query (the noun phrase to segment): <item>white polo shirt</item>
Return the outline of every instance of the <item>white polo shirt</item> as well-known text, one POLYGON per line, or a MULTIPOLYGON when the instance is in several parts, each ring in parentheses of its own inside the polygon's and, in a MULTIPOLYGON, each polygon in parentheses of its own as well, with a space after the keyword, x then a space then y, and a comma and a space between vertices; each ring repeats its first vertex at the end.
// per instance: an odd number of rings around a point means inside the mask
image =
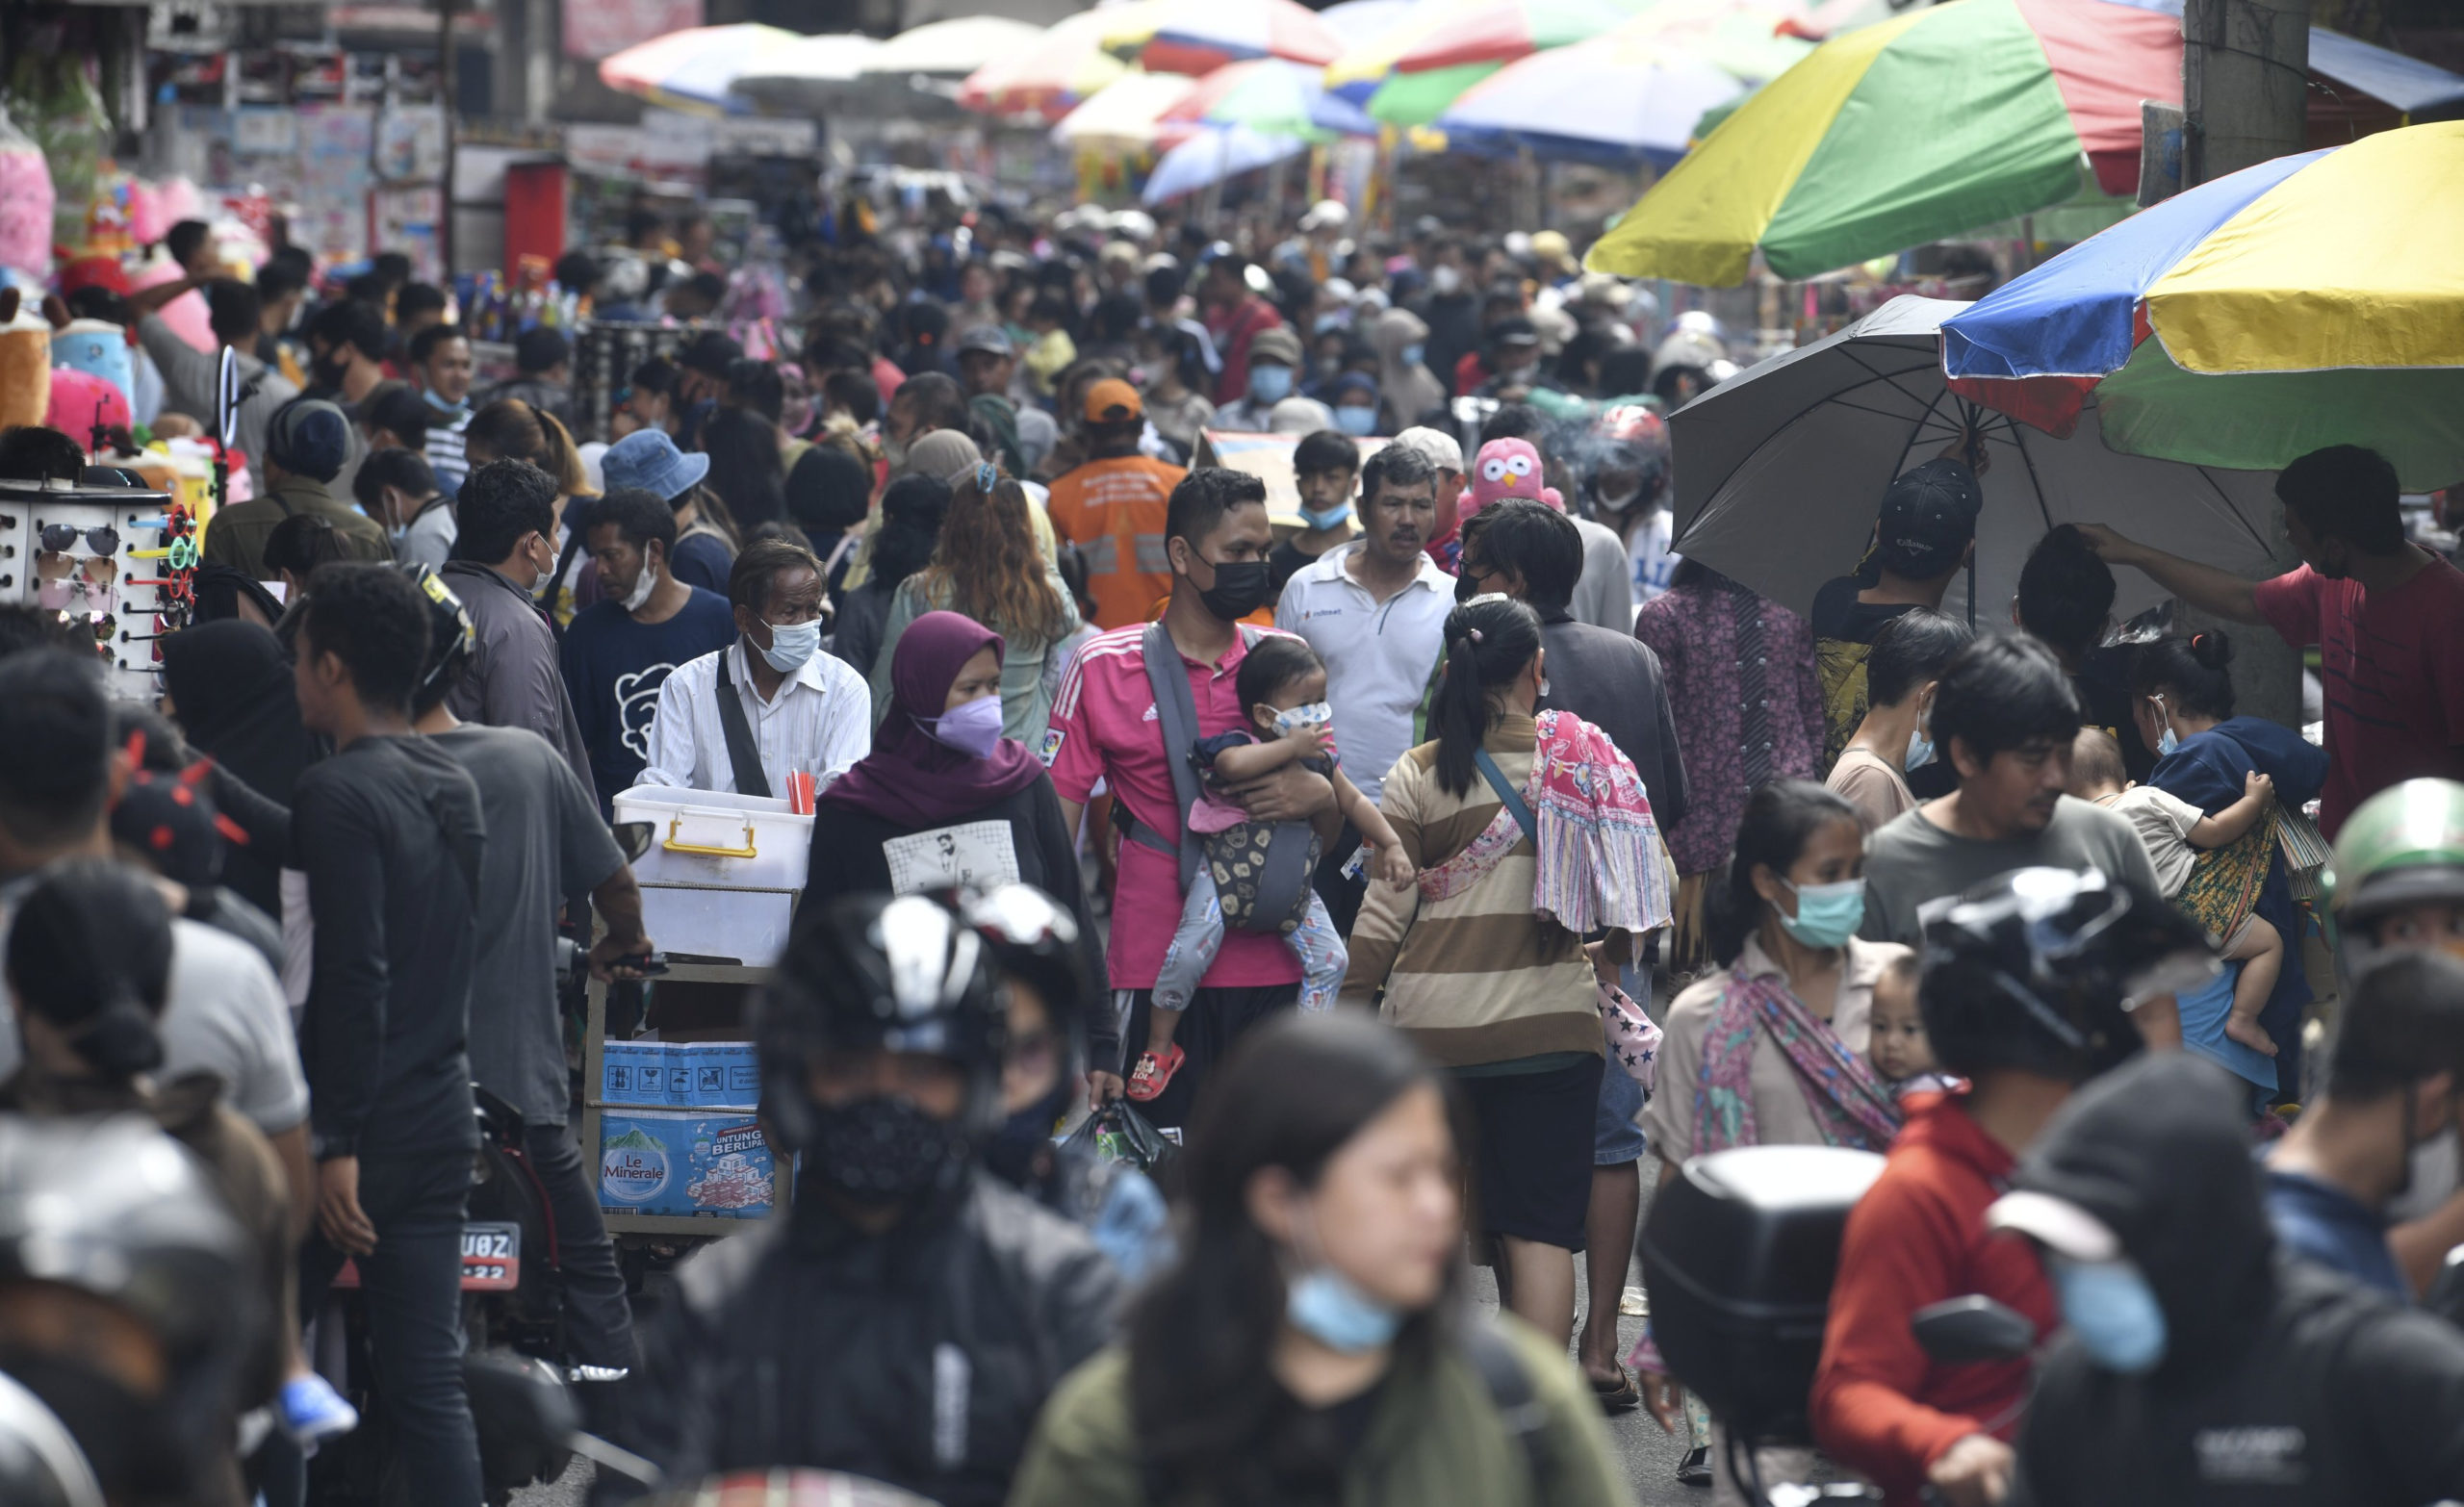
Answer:
POLYGON ((1367 546, 1357 539, 1330 550, 1291 576, 1277 604, 1276 626, 1305 639, 1328 668, 1328 698, 1334 708, 1348 778, 1374 801, 1389 770, 1412 744, 1416 711, 1442 651, 1444 623, 1453 608, 1454 580, 1423 551, 1415 579, 1381 603, 1345 568, 1349 558, 1367 546))
POLYGON ((727 649, 698 657, 675 669, 660 686, 654 716, 648 732, 646 762, 638 783, 733 793, 735 784, 718 701, 717 673, 723 654, 773 796, 785 797, 792 772, 812 772, 818 791, 871 751, 871 702, 868 683, 842 660, 821 651, 783 682, 774 701, 763 702, 753 681, 742 635, 727 649))

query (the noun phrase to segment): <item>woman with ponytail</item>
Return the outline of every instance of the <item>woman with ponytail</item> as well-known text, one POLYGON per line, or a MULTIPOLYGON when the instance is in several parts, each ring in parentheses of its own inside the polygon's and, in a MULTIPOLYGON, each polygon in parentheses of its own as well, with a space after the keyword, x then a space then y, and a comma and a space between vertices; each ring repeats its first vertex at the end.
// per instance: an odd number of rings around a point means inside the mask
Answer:
POLYGON ((1479 1130, 1470 1154, 1479 1231, 1497 1239, 1499 1282, 1510 1308, 1560 1344, 1571 1335, 1575 1307, 1573 1252, 1584 1247, 1604 1044, 1594 966, 1584 953, 1585 934, 1604 931, 1607 978, 1638 934, 1669 924, 1672 881, 1657 829, 1635 769, 1600 729, 1564 711, 1534 712, 1547 679, 1539 619, 1527 605, 1491 594, 1458 606, 1444 624, 1445 660, 1428 723, 1435 739, 1406 752, 1388 774, 1379 804, 1420 877, 1415 886, 1372 885, 1351 935, 1344 999, 1378 1010, 1456 1077, 1479 1130))
MULTIPOLYGON (((2133 675, 2132 711, 2138 737, 2158 759, 2146 782, 2211 817, 2245 799, 2253 772, 2272 780, 2277 813, 2296 813, 2320 793, 2327 774, 2327 753, 2269 719, 2234 715, 2231 639, 2220 629, 2148 643, 2141 651, 2133 675)), ((2281 963, 2255 1022, 2275 1048, 2272 1055, 2246 1042, 2246 1029, 2230 1034, 2235 977, 2178 999, 2184 1042, 2284 1101, 2299 1095, 2301 1019, 2312 994, 2300 959, 2305 918, 2291 884, 2274 816, 2264 816, 2236 841, 2198 855, 2176 903, 2221 937, 2232 938, 2252 914, 2274 929, 2283 945, 2281 963)), ((2254 966, 2238 959, 2234 974, 2254 966)))
POLYGON ((39 1116, 88 1116, 132 1112, 148 1115, 206 1163, 236 1218, 257 1242, 261 1256, 263 1332, 247 1362, 236 1400, 243 1412, 278 1399, 282 1425, 304 1443, 345 1432, 356 1424, 355 1413, 310 1369, 297 1351, 293 1284, 298 1238, 278 1157, 256 1126, 222 1102, 222 1081, 200 1071, 158 1086, 147 1076, 165 1060, 157 1025, 167 999, 173 954, 172 917, 160 891, 135 868, 103 858, 71 858, 51 866, 19 904, 8 931, 4 974, 23 1057, 18 1072, 0 1086, 0 1111, 39 1116))

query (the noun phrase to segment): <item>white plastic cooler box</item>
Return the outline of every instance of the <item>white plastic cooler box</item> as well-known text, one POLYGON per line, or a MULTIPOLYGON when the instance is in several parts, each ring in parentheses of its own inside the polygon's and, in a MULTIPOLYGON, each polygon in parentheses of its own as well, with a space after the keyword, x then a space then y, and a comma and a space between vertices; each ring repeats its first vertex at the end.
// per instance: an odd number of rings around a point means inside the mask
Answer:
POLYGON ((792 812, 785 799, 643 784, 614 798, 614 822, 647 822, 654 828, 649 849, 631 867, 643 895, 645 928, 657 946, 672 958, 726 960, 761 968, 773 963, 786 943, 796 899, 806 882, 814 818, 792 812))

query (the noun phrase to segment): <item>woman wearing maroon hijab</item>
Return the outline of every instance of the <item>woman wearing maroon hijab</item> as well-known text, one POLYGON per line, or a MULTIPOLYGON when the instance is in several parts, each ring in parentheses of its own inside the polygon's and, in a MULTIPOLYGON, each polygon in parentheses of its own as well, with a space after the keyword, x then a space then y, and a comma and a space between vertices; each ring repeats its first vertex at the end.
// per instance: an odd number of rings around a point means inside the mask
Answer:
MULTIPOLYGON (((1021 881, 1049 893, 1075 917, 1089 978, 1102 978, 1100 943, 1087 907, 1072 838, 1063 826, 1058 798, 1040 762, 1017 740, 1001 736, 1003 639, 956 611, 932 611, 916 617, 899 637, 890 660, 890 699, 869 754, 826 788, 818 798, 804 908, 851 893, 911 893, 951 887, 985 888, 1021 881)), ((1106 1020, 1088 1022, 1091 1046, 1116 1030, 1106 1020)))

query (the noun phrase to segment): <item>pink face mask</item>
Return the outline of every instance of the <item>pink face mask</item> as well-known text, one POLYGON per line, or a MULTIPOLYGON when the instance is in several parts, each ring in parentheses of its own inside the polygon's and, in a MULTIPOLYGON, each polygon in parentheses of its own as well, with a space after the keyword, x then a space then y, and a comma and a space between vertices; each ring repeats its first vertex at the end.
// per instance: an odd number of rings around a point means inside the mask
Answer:
POLYGON ((1003 705, 999 696, 988 696, 962 703, 937 719, 915 719, 928 735, 946 746, 979 759, 990 757, 1002 736, 1003 705))

